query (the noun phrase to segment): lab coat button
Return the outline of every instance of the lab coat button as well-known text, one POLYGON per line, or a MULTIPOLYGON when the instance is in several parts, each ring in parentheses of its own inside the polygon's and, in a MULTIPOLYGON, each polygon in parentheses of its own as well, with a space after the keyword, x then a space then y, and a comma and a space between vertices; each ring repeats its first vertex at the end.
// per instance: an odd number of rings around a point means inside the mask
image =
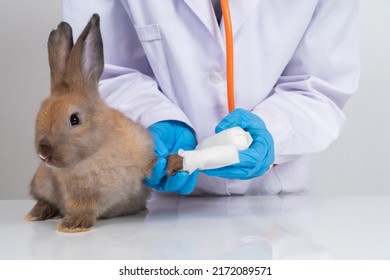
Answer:
POLYGON ((210 81, 214 84, 221 84, 224 80, 223 76, 220 73, 216 72, 212 72, 209 76, 210 81))

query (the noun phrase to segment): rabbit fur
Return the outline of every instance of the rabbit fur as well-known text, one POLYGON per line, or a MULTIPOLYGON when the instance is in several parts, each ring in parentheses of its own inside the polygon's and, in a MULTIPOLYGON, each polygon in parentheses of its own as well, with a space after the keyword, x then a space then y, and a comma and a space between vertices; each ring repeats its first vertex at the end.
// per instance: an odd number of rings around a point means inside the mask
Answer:
POLYGON ((97 218, 107 218, 137 213, 146 210, 146 203, 151 191, 142 181, 151 171, 155 161, 152 137, 144 127, 132 121, 120 112, 107 106, 98 93, 98 83, 104 67, 103 46, 100 30, 99 16, 94 14, 73 46, 71 26, 65 22, 60 23, 57 28, 51 32, 48 41, 48 48, 51 82, 51 95, 42 103, 36 119, 35 146, 41 162, 30 184, 30 193, 37 202, 27 215, 25 220, 32 221, 63 217, 62 222, 56 227, 59 232, 76 232, 92 230, 97 218))

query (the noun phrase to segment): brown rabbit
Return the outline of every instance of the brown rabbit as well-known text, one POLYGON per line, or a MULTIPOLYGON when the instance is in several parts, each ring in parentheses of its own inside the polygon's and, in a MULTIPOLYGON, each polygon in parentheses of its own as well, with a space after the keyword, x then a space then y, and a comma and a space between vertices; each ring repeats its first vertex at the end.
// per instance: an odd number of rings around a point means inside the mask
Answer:
POLYGON ((73 47, 72 30, 70 25, 64 22, 60 23, 57 29, 52 31, 48 40, 48 49, 51 74, 51 94, 42 104, 36 120, 35 146, 38 154, 42 161, 30 185, 30 193, 38 201, 26 217, 30 221, 42 220, 63 216, 62 222, 57 226, 57 230, 64 232, 73 232, 88 231, 94 226, 96 219, 113 217, 137 213, 146 209, 146 202, 151 190, 143 184, 143 180, 152 169, 155 159, 152 138, 144 127, 130 120, 118 111, 108 107, 100 97, 98 91, 98 82, 103 70, 103 46, 99 24, 99 16, 94 14, 73 47))

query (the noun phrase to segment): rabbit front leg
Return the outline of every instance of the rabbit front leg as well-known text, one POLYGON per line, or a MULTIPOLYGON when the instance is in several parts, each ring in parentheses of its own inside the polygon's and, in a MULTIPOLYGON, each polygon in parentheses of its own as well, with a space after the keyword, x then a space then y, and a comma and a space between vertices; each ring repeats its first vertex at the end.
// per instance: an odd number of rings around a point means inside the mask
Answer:
POLYGON ((183 157, 177 154, 172 154, 168 156, 167 163, 167 176, 172 176, 176 174, 178 172, 182 170, 183 170, 183 157))
POLYGON ((60 200, 56 186, 56 181, 53 176, 45 165, 41 164, 38 168, 31 182, 30 187, 30 195, 38 201, 25 217, 25 221, 36 221, 57 218, 61 218, 61 212, 58 206, 60 200))
POLYGON ((60 218, 61 217, 60 210, 55 206, 46 201, 42 200, 38 200, 37 202, 27 215, 25 216, 25 220, 28 221, 38 221, 43 220, 60 218))
POLYGON ((76 232, 81 232, 88 231, 92 230, 97 218, 97 199, 94 197, 73 197, 65 201, 65 215, 61 223, 57 226, 57 230, 61 232, 67 232, 71 233, 76 232))

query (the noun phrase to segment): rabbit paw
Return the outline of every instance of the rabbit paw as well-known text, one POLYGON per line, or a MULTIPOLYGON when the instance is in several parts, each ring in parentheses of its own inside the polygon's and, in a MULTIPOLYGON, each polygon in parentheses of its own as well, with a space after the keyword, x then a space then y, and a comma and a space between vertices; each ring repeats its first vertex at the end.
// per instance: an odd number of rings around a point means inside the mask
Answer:
POLYGON ((72 233, 79 232, 91 231, 93 228, 94 223, 94 219, 90 217, 84 216, 66 216, 61 223, 57 226, 56 230, 62 232, 72 233))
POLYGON ((28 214, 25 216, 25 220, 28 221, 35 221, 52 219, 61 218, 60 211, 58 208, 45 201, 38 201, 28 214))
POLYGON ((175 174, 183 169, 183 157, 177 154, 172 154, 168 156, 167 163, 167 174, 168 178, 170 176, 176 175, 175 174))

